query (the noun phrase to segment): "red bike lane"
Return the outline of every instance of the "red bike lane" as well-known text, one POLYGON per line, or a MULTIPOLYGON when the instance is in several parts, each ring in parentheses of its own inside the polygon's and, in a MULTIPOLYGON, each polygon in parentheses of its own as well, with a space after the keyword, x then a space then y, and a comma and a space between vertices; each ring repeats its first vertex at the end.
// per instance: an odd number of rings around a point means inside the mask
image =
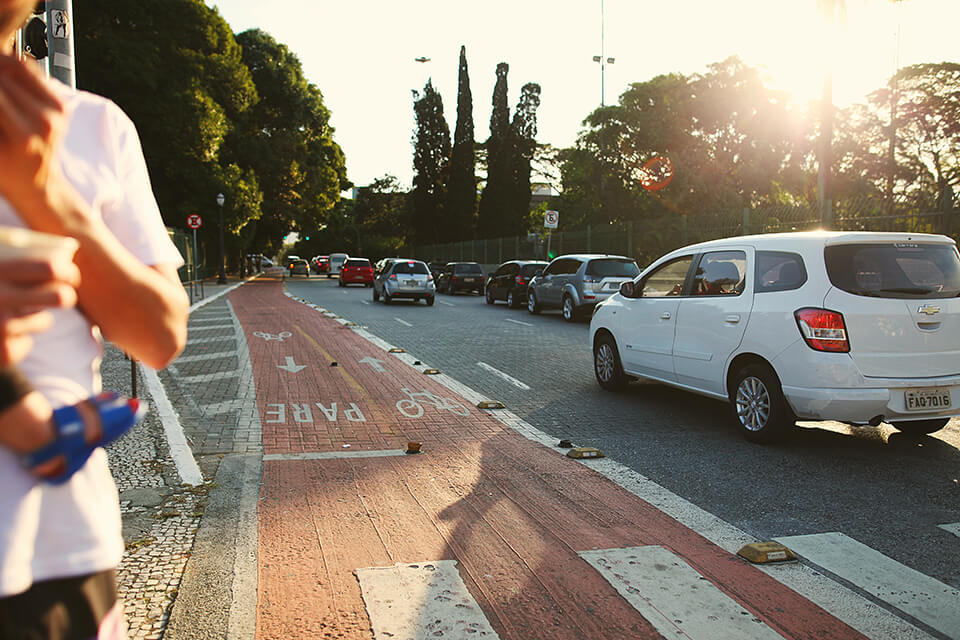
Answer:
POLYGON ((264 461, 259 507, 257 638, 494 637, 516 639, 711 637, 863 638, 855 630, 737 556, 732 555, 588 467, 525 437, 338 321, 285 295, 279 281, 255 280, 231 292, 230 299, 249 344, 263 437, 264 461), (688 587, 659 584, 654 578, 693 575, 688 587), (420 454, 404 455, 409 440, 423 443, 420 454))

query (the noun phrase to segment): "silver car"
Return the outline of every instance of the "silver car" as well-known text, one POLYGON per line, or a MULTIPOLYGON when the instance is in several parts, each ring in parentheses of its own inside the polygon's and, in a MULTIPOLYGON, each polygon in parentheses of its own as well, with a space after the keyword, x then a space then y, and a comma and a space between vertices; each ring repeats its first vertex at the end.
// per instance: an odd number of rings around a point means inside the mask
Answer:
POLYGON ((425 300, 428 306, 432 306, 435 300, 436 288, 434 279, 427 265, 422 261, 410 259, 394 258, 380 261, 377 266, 373 287, 373 301, 379 301, 382 297, 384 304, 389 304, 395 299, 425 300))
POLYGON ((631 280, 641 272, 634 260, 625 256, 600 254, 571 254, 557 257, 528 284, 527 308, 530 314, 536 314, 546 308, 560 308, 565 321, 572 322, 585 315, 598 303, 618 292, 621 284, 631 280))

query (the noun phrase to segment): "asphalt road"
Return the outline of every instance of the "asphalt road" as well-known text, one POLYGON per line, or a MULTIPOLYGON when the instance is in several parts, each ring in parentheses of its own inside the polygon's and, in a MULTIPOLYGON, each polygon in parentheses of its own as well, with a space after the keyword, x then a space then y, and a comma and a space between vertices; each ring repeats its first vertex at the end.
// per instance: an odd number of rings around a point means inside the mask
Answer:
POLYGON ((887 426, 854 429, 837 423, 806 423, 786 442, 772 447, 747 443, 733 427, 726 404, 653 383, 634 382, 621 394, 602 391, 593 378, 587 321, 568 324, 553 310, 536 316, 498 304, 491 306, 475 295, 438 295, 433 308, 417 302, 373 303, 371 289, 360 287, 339 288, 334 278, 287 279, 288 292, 355 322, 483 394, 501 401, 513 412, 542 431, 584 446, 591 446, 718 517, 760 539, 832 532, 842 533, 899 562, 955 588, 960 588, 960 534, 938 526, 960 524, 960 419, 930 437, 908 437, 887 426))

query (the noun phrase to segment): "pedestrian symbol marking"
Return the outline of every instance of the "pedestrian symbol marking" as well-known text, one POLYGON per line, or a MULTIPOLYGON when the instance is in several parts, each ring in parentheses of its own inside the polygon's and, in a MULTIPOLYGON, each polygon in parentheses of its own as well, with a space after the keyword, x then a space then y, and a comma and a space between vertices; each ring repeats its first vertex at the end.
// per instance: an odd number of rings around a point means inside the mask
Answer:
POLYGON ((252 334, 256 337, 261 338, 266 341, 278 341, 283 342, 287 338, 291 337, 292 335, 290 332, 286 331, 281 332, 277 334, 272 334, 264 332, 257 331, 252 334))

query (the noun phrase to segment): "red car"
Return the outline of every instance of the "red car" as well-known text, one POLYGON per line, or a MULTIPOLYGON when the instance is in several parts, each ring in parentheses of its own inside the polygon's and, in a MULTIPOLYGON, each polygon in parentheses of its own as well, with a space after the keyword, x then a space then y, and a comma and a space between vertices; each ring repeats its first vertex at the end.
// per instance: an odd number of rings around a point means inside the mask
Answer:
POLYGON ((316 273, 321 274, 328 273, 329 269, 329 263, 328 256, 316 256, 312 259, 311 264, 311 269, 316 273))
POLYGON ((349 284, 362 284, 369 287, 373 285, 374 277, 373 267, 368 259, 364 258, 348 258, 344 263, 339 273, 339 286, 344 287, 349 284))

